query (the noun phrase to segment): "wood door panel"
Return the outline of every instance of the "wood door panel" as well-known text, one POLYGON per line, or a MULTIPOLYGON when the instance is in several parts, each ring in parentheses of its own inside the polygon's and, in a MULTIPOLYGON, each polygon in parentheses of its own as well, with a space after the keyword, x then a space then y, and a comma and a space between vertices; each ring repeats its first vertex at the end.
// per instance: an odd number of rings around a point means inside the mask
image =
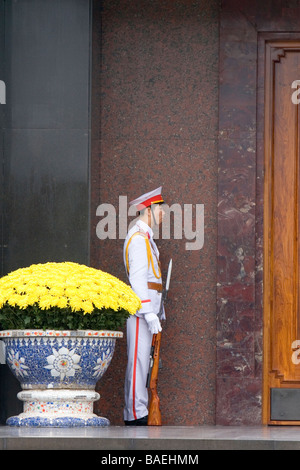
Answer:
POLYGON ((264 255, 265 259, 264 280, 264 377, 265 421, 270 422, 270 392, 271 388, 290 387, 300 388, 300 365, 293 360, 295 341, 300 340, 299 321, 299 239, 299 147, 299 106, 292 101, 292 84, 296 79, 300 79, 300 38, 299 41, 267 41, 265 47, 265 202, 264 255))

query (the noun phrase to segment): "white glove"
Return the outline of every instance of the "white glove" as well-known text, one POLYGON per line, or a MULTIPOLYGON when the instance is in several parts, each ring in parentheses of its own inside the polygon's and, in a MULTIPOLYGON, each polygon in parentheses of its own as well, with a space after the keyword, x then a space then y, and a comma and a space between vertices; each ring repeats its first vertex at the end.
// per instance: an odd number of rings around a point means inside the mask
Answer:
POLYGON ((159 319, 157 315, 153 313, 148 313, 144 315, 144 317, 148 325, 149 331, 150 329, 151 334, 156 334, 161 331, 162 331, 162 328, 159 319))

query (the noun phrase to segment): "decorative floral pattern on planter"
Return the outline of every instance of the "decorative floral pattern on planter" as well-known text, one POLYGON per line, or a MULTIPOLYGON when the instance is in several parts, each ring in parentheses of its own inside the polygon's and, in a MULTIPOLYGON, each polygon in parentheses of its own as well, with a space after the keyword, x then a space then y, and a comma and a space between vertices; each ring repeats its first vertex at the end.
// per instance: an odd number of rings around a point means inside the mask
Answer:
POLYGON ((97 364, 94 368, 95 372, 94 372, 93 376, 97 378, 101 376, 107 369, 110 363, 111 359, 111 352, 108 348, 108 350, 105 354, 104 352, 101 357, 97 359, 97 364))
POLYGON ((76 354, 74 349, 70 351, 67 348, 63 347, 58 350, 53 349, 53 354, 46 357, 48 363, 49 364, 43 367, 50 370, 53 377, 60 377, 60 380, 62 380, 66 377, 75 377, 75 372, 81 368, 78 364, 80 360, 80 355, 76 354))
POLYGON ((31 330, 29 337, 26 330, 20 331, 14 333, 11 329, 10 334, 2 331, 0 337, 5 338, 8 362, 13 372, 20 382, 23 389, 42 389, 68 386, 72 388, 78 387, 84 389, 94 389, 96 383, 106 371, 114 353, 116 337, 122 336, 122 332, 104 332, 104 337, 100 331, 80 333, 82 337, 76 338, 71 335, 51 335, 46 331, 35 335, 31 330), (36 356, 36 348, 39 352, 36 356))
POLYGON ((7 360, 13 372, 17 377, 19 376, 23 376, 28 375, 28 372, 25 370, 29 368, 25 365, 25 361, 24 357, 22 357, 20 359, 20 355, 18 351, 11 350, 7 355, 7 360))

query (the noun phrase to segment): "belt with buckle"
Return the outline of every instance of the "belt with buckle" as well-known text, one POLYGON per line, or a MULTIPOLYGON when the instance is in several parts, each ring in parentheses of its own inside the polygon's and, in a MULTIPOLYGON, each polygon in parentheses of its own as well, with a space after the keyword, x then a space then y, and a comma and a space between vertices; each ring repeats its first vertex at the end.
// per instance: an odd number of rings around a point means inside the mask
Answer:
POLYGON ((148 288, 152 290, 155 290, 159 292, 162 292, 162 284, 153 282, 148 282, 148 288))

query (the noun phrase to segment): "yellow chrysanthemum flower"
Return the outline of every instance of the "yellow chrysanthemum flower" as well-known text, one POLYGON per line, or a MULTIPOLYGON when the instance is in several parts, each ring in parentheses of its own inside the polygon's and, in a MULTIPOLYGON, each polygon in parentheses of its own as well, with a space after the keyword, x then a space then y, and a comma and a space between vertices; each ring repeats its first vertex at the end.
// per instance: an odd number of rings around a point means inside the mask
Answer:
POLYGON ((83 309, 84 313, 90 313, 94 310, 94 306, 92 302, 90 301, 85 301, 83 304, 83 309))
POLYGON ((140 300, 129 286, 110 274, 97 269, 71 262, 53 263, 48 263, 32 265, 27 268, 21 268, 0 279, 0 308, 7 303, 13 307, 24 308, 35 305, 44 311, 53 307, 64 308, 69 307, 74 311, 82 311, 86 314, 92 313, 95 309, 100 310, 104 308, 115 310, 124 309, 133 315, 141 306, 140 300))
POLYGON ((68 299, 65 297, 60 297, 56 299, 56 306, 59 308, 66 308, 68 305, 68 299))

